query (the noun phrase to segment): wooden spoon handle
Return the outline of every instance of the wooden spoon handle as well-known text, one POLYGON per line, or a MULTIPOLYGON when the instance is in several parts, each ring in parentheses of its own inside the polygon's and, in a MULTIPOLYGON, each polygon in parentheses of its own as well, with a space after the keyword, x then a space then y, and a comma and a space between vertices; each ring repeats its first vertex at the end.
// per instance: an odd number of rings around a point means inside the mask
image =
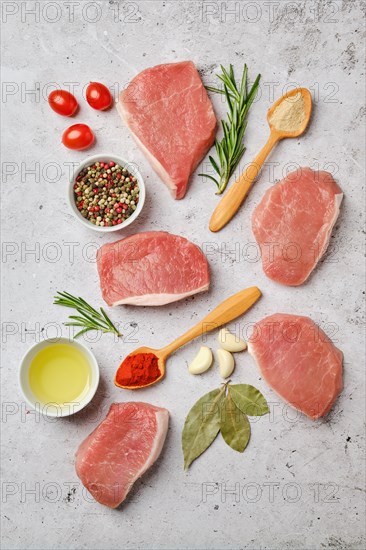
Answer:
POLYGON ((254 160, 247 168, 234 184, 230 188, 221 200, 215 209, 210 219, 209 228, 212 232, 216 232, 222 229, 228 223, 238 210, 245 198, 250 188, 257 177, 262 166, 272 149, 279 139, 277 132, 271 132, 268 141, 254 160))
POLYGON ((161 350, 166 357, 179 348, 193 339, 228 323, 244 313, 258 300, 261 295, 261 291, 256 287, 250 287, 235 294, 224 301, 212 311, 200 322, 172 343, 161 350))

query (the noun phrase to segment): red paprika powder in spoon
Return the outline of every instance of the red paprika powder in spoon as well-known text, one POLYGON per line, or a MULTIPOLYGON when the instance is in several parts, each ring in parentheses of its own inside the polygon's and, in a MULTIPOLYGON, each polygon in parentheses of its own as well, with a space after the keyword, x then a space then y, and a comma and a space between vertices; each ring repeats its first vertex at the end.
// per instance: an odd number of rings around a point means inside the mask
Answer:
POLYGON ((116 374, 116 383, 121 386, 141 386, 143 387, 157 380, 161 375, 158 364, 158 357, 152 353, 138 353, 136 354, 127 356, 120 366, 116 374))
POLYGON ((115 378, 115 384, 119 387, 129 389, 139 389, 153 384, 163 378, 166 370, 165 364, 168 357, 175 351, 195 338, 226 324, 244 313, 258 300, 261 295, 261 291, 256 287, 250 287, 239 292, 225 300, 204 318, 204 319, 174 341, 163 348, 159 349, 155 349, 144 346, 137 349, 128 356, 127 356, 118 369, 115 378))

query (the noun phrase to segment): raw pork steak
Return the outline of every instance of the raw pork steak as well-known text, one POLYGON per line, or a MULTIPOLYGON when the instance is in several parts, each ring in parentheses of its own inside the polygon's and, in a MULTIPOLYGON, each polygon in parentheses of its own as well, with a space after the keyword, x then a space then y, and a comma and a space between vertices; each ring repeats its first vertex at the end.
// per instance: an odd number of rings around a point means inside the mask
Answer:
POLYGON ((115 509, 123 502, 134 483, 158 458, 162 449, 168 429, 169 412, 165 409, 141 402, 131 402, 129 403, 116 403, 112 404, 107 416, 99 425, 81 444, 76 454, 76 471, 83 484, 98 502, 115 509))
POLYGON ((302 168, 294 172, 268 190, 252 214, 252 229, 257 241, 260 246, 264 271, 268 277, 282 284, 293 286, 301 285, 309 276, 328 247, 331 232, 339 213, 340 204, 343 196, 342 191, 332 177, 330 173, 322 171, 314 171, 309 168, 302 168))
POLYGON ((117 108, 121 116, 154 169, 171 191, 174 199, 184 198, 190 176, 215 141, 216 119, 212 106, 195 65, 190 61, 178 63, 159 65, 145 70, 138 74, 120 95, 117 108))
POLYGON ((248 350, 255 359, 263 376, 268 383, 282 398, 314 420, 326 414, 330 409, 342 389, 342 366, 343 354, 329 339, 321 329, 308 317, 277 313, 265 318, 256 324, 248 343, 248 350))
POLYGON ((207 260, 199 247, 182 237, 165 232, 145 232, 136 234, 116 242, 103 245, 98 251, 97 262, 103 298, 109 306, 113 306, 121 304, 128 304, 144 306, 150 306, 161 305, 176 301, 208 289, 210 281, 209 270, 207 260))

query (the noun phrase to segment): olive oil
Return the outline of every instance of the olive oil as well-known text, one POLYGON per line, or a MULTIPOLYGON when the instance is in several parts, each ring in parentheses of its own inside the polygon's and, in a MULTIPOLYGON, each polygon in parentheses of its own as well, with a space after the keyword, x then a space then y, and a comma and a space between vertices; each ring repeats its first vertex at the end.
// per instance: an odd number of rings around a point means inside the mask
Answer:
POLYGON ((30 387, 36 399, 41 403, 54 403, 61 406, 69 402, 79 403, 84 399, 89 390, 92 376, 91 367, 87 358, 81 350, 71 345, 63 344, 54 344, 40 351, 34 358, 31 363, 29 370, 29 381, 30 387))

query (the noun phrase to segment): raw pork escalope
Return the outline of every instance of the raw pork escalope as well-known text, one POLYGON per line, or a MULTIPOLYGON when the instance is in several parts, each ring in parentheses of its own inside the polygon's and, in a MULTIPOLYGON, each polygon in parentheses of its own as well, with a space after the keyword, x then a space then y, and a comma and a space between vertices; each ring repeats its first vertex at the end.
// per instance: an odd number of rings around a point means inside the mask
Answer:
POLYGON ((209 269, 207 260, 200 248, 183 237, 164 232, 155 231, 136 234, 116 242, 103 245, 97 252, 97 264, 103 298, 110 307, 122 304, 128 304, 142 306, 149 306, 162 305, 183 299, 188 296, 207 290, 210 283, 209 269))
POLYGON ((214 142, 217 122, 212 105, 194 63, 190 61, 178 62, 180 63, 163 64, 144 70, 135 77, 121 94, 117 106, 120 115, 154 169, 170 190, 176 200, 184 197, 190 176, 214 142))
POLYGON ((265 380, 284 400, 314 420, 327 414, 342 389, 342 370, 343 354, 331 341, 321 329, 308 317, 279 313, 264 318, 256 324, 248 343, 248 351, 254 358, 265 380))
POLYGON ((123 502, 134 483, 158 458, 162 449, 167 433, 169 418, 169 412, 165 409, 141 402, 132 402, 128 403, 116 403, 112 404, 107 416, 87 438, 80 445, 76 454, 76 471, 83 484, 95 499, 100 503, 112 508, 116 508, 123 502))
POLYGON ((262 199, 254 211, 252 217, 252 227, 255 238, 261 249, 263 270, 270 279, 283 284, 293 286, 301 285, 309 276, 327 249, 333 227, 337 219, 343 195, 341 190, 329 172, 314 171, 309 168, 302 168, 291 173, 284 179, 267 190, 262 199))

